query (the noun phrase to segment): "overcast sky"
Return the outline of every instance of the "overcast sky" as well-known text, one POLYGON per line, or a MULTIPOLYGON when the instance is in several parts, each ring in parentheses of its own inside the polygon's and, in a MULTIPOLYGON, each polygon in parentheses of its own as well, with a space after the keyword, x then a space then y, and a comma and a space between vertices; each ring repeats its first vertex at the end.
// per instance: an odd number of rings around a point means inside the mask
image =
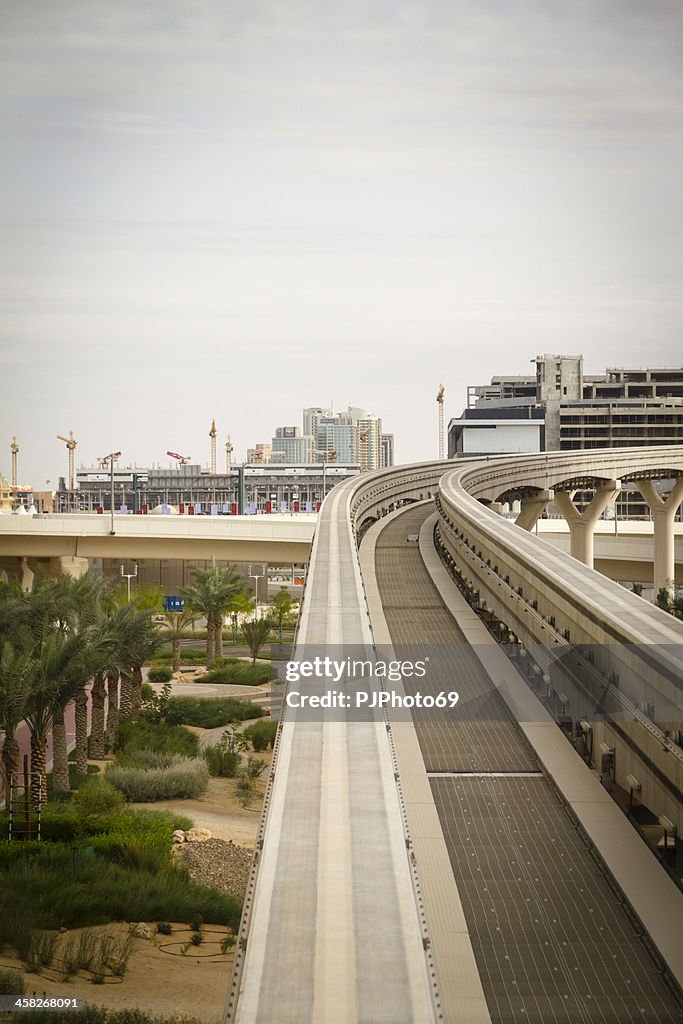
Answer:
POLYGON ((226 433, 232 434, 237 456, 284 424, 299 424, 304 405, 364 406, 382 416, 385 430, 394 432, 399 462, 437 455, 437 388, 445 384, 447 417, 461 413, 467 384, 486 382, 494 372, 527 373, 537 352, 583 353, 588 373, 613 365, 682 365, 683 5, 677 0, 438 0, 321 3, 317 0, 156 0, 0 0, 0 175, 0 472, 9 475, 11 435, 20 440, 20 479, 38 488, 66 473, 66 451, 55 435, 75 431, 79 464, 119 448, 127 462, 168 464, 167 448, 207 463, 211 416, 219 429, 219 467, 226 433))

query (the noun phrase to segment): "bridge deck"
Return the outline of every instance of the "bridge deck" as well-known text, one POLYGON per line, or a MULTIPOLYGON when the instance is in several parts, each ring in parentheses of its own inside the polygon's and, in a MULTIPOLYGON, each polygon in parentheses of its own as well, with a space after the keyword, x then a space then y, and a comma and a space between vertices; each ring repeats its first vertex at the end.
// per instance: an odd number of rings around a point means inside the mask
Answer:
POLYGON ((464 635, 444 607, 416 548, 406 537, 416 534, 427 513, 424 508, 407 511, 386 527, 376 542, 376 570, 388 625, 397 654, 420 649, 423 654, 449 644, 449 657, 435 656, 429 675, 430 687, 403 679, 406 692, 458 689, 466 713, 435 712, 416 726, 428 771, 441 773, 500 772, 499 777, 432 776, 431 783, 492 1019, 500 1024, 524 1020, 541 1024, 629 1024, 636 1021, 657 1024, 682 1020, 681 1010, 662 979, 622 905, 599 870, 498 693, 466 643, 464 635), (483 711, 479 724, 475 711, 483 711))
MULTIPOLYGON (((236 1021, 302 1024, 311 1021, 365 1022, 372 1024, 416 1024, 433 1021, 433 1011, 385 724, 381 721, 345 721, 339 712, 311 717, 287 709, 281 739, 250 928, 236 1021)), ((308 659, 329 654, 345 655, 352 648, 369 650, 371 641, 354 544, 341 490, 332 493, 325 504, 314 543, 315 571, 307 587, 295 658, 308 659)), ((299 688, 311 694, 329 687, 307 678, 299 688)))

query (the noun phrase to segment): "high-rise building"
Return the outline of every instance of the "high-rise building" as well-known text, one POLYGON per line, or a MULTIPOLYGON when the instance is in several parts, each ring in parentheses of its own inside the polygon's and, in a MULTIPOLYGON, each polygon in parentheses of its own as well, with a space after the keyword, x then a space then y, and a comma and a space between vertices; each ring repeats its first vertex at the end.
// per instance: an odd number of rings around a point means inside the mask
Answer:
POLYGON ((311 436, 303 436, 297 426, 284 426, 276 429, 275 435, 272 440, 272 461, 280 463, 309 463, 313 461, 311 457, 312 441, 311 436))
POLYGON ((394 437, 393 433, 383 433, 381 436, 381 464, 382 468, 394 466, 394 437))

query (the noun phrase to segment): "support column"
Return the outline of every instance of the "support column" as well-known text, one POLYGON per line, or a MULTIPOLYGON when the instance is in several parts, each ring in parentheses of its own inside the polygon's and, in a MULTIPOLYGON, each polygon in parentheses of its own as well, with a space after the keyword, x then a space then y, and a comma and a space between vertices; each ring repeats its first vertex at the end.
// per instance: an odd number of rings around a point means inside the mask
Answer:
POLYGON ((679 477, 665 501, 648 478, 634 481, 650 510, 652 515, 654 528, 654 599, 661 589, 666 589, 672 595, 675 578, 674 537, 673 525, 675 515, 683 499, 683 477, 679 477))
POLYGON ((18 573, 20 586, 23 592, 29 592, 32 590, 34 577, 34 573, 29 566, 28 557, 22 556, 19 563, 19 569, 18 573))
POLYGON ((582 513, 578 511, 572 498, 575 492, 555 491, 555 503, 563 514, 569 526, 571 542, 570 552, 572 556, 592 568, 594 564, 594 528, 601 514, 619 493, 622 483, 618 480, 602 481, 595 492, 594 497, 582 513))
POLYGON ((531 531, 553 497, 553 492, 549 490, 540 491, 524 500, 520 511, 515 521, 515 525, 519 526, 527 531, 531 531))
POLYGON ((56 575, 64 573, 76 579, 87 573, 89 566, 89 562, 87 558, 76 556, 62 555, 50 559, 50 571, 56 575))

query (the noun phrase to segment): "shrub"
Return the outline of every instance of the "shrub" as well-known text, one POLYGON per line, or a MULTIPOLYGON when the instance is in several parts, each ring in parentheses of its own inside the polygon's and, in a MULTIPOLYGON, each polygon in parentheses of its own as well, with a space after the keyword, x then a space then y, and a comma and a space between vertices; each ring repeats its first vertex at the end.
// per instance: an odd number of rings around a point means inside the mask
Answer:
POLYGON ((63 1011, 59 1010, 39 1011, 34 1011, 28 1016, 32 1024, 74 1024, 74 1019, 80 1024, 196 1024, 198 1018, 186 1017, 175 1014, 171 1017, 155 1017, 137 1008, 133 1009, 110 1010, 87 1003, 83 1010, 79 1011, 76 1019, 72 1010, 63 1011))
MULTIPOLYGON (((114 921, 169 920, 188 921, 193 914, 200 913, 207 922, 237 927, 240 917, 240 902, 224 893, 188 882, 172 868, 152 871, 131 869, 99 858, 84 858, 81 862, 77 879, 74 875, 71 850, 66 846, 46 846, 21 863, 13 863, 0 873, 0 928, 4 931, 21 927, 22 919, 30 922, 32 927, 47 929, 86 927, 114 921)), ((87 960, 82 949, 77 959, 87 960)))
POLYGON ((191 936, 191 941, 193 945, 197 946, 201 944, 203 940, 203 935, 199 932, 194 932, 191 936))
POLYGON ((140 689, 141 697, 143 703, 149 700, 154 697, 155 691, 151 685, 147 682, 143 682, 140 689))
POLYGON ((30 945, 24 960, 28 972, 39 972, 41 968, 51 966, 54 960, 58 941, 58 933, 47 931, 36 930, 32 932, 30 945))
POLYGON ((235 791, 242 806, 246 808, 253 800, 256 794, 256 786, 254 780, 246 775, 241 775, 238 780, 235 791))
POLYGON ((259 664, 255 665, 242 661, 237 661, 216 669, 197 677, 194 681, 204 683, 216 683, 236 685, 253 686, 266 683, 276 676, 270 665, 259 664))
POLYGON ((183 798, 196 798, 206 790, 208 783, 208 768, 206 762, 199 758, 186 758, 175 754, 175 760, 166 767, 148 768, 117 764, 110 765, 107 770, 107 778, 114 786, 122 791, 128 800, 142 802, 183 798))
POLYGON ((202 748, 201 753, 207 764, 211 776, 216 777, 231 778, 236 775, 240 759, 239 753, 227 749, 221 742, 217 744, 207 745, 202 748))
POLYGON ((162 666, 150 668, 148 672, 148 680, 151 682, 162 683, 170 681, 172 678, 172 669, 162 666))
POLYGON ((172 697, 169 703, 172 715, 183 724, 206 728, 215 728, 235 722, 240 722, 265 715, 263 707, 233 697, 221 698, 181 697, 172 697))
POLYGON ((24 995, 26 990, 24 980, 22 975, 18 970, 4 969, 0 969, 0 995, 24 995))
POLYGON ((165 935, 171 935, 173 931, 172 925, 167 922, 158 922, 157 927, 157 933, 165 935))
POLYGON ((93 816, 106 816, 121 810, 124 802, 122 795, 105 778, 99 777, 88 781, 73 795, 72 802, 81 821, 93 816))
POLYGON ((249 756, 245 764, 244 762, 241 769, 241 774, 250 779, 256 780, 263 774, 267 767, 267 763, 252 756, 249 756))
POLYGON ((254 750, 257 752, 263 751, 273 747, 277 733, 278 723, 271 719, 264 719, 251 725, 244 731, 244 735, 251 741, 254 750))
MULTIPOLYGON (((181 646, 181 664, 186 665, 206 664, 206 652, 193 647, 181 646)), ((157 651, 154 656, 153 665, 157 665, 161 663, 170 663, 172 660, 172 650, 170 646, 164 646, 157 651)))
POLYGON ((188 757, 195 757, 198 749, 198 737, 194 734, 181 726, 173 725, 163 722, 156 723, 143 720, 133 722, 126 720, 120 724, 118 746, 120 750, 127 753, 136 750, 144 750, 165 753, 176 753, 188 757))

